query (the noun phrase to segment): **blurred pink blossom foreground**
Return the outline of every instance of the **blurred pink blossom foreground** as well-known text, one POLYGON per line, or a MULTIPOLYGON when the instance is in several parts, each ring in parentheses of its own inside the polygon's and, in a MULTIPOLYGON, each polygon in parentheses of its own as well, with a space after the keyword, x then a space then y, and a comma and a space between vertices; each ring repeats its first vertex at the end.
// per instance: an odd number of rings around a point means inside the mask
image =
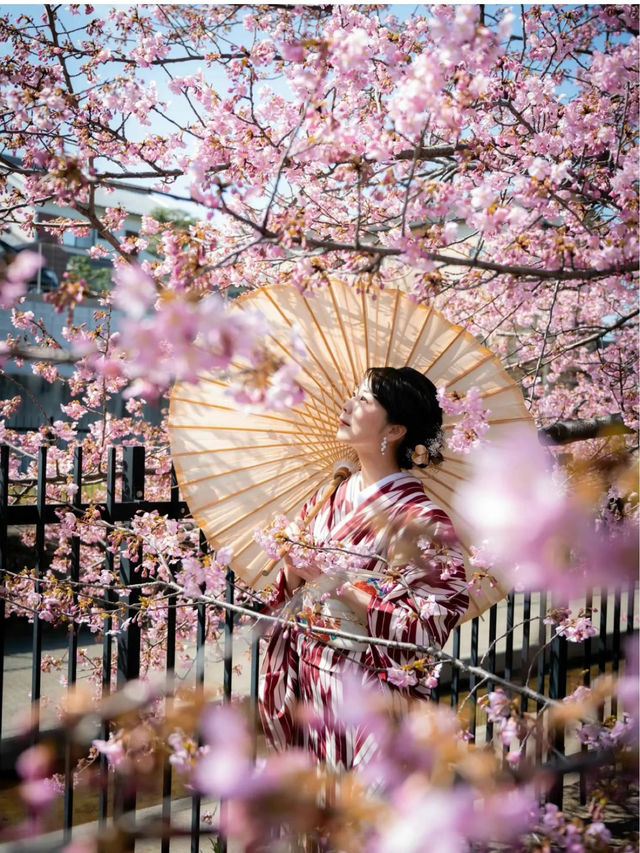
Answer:
POLYGON ((552 458, 539 443, 533 430, 515 430, 510 442, 480 447, 469 459, 473 476, 460 488, 457 498, 457 509, 472 528, 483 556, 491 561, 490 569, 504 584, 520 589, 549 589, 564 597, 580 595, 587 588, 603 582, 625 584, 634 579, 637 562, 637 526, 633 521, 609 518, 594 505, 569 489, 561 474, 552 469, 552 458))

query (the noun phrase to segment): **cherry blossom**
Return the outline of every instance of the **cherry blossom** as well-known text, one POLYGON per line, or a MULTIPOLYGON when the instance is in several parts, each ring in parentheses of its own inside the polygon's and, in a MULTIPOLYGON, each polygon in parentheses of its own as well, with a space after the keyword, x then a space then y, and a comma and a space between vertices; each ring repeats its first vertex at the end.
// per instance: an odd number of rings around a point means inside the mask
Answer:
POLYGON ((623 582, 634 562, 637 534, 634 519, 626 519, 615 525, 603 524, 589 494, 586 503, 578 493, 571 494, 559 471, 553 472, 552 460, 530 432, 521 431, 499 447, 486 447, 475 454, 472 461, 475 474, 459 491, 457 499, 460 510, 475 528, 478 540, 491 557, 493 571, 509 583, 525 589, 540 589, 549 584, 562 596, 574 595, 596 581, 604 561, 620 573, 619 580, 623 582))
POLYGON ((403 688, 417 684, 417 678, 415 672, 409 669, 389 668, 386 671, 387 680, 396 687, 403 688))
MULTIPOLYGON (((142 676, 162 670, 166 609, 155 606, 169 588, 179 596, 178 653, 187 662, 196 625, 192 601, 204 592, 214 600, 223 591, 226 555, 201 555, 193 525, 143 513, 126 529, 108 524, 104 512, 107 447, 141 443, 147 446, 146 498, 166 501, 170 469, 166 425, 145 423, 143 401, 162 398, 173 381, 233 372, 230 405, 285 410, 301 402, 298 369, 306 356, 292 330, 289 361, 270 348, 263 318, 234 309, 234 294, 287 280, 308 295, 340 275, 368 300, 400 279, 414 300, 431 304, 497 354, 520 383, 537 428, 604 420, 586 439, 549 452, 528 437, 514 437, 513 447, 484 447, 487 412, 499 404, 474 387, 458 398, 441 389, 441 406, 458 419, 448 443, 476 473, 460 504, 476 528, 472 563, 512 587, 549 589, 562 600, 591 584, 629 581, 635 563, 637 487, 627 471, 637 428, 637 7, 630 5, 500 7, 446 4, 414 9, 308 5, 292 7, 242 6, 57 7, 5 9, 0 17, 0 86, 3 94, 0 228, 47 241, 98 236, 87 255, 114 263, 114 291, 97 295, 88 282, 63 278, 60 289, 42 297, 67 315, 60 335, 50 332, 27 288, 41 264, 39 255, 22 252, 1 274, 0 305, 11 310, 11 332, 0 345, 4 371, 23 364, 48 382, 65 383, 70 398, 33 430, 21 433, 6 424, 20 404, 16 397, 3 403, 0 438, 11 445, 10 484, 30 495, 39 447, 48 446, 47 497, 61 504, 59 529, 46 535, 54 557, 38 586, 31 568, 6 576, 7 613, 102 631, 105 610, 94 601, 107 588, 124 602, 117 564, 121 555, 136 560, 144 581, 142 676), (201 210, 185 227, 145 214, 138 235, 126 235, 129 212, 117 196, 119 183, 164 191, 167 205, 198 202, 201 210), (74 447, 82 447, 84 481, 93 502, 82 518, 72 513, 74 447), (81 597, 68 582, 70 541, 81 537, 81 597), (58 206, 61 216, 43 223, 37 218, 43 204, 58 206), (78 305, 94 308, 92 324, 78 321, 78 305), (123 393, 128 397, 121 418, 110 411, 123 393), (115 557, 114 571, 104 569, 105 552, 115 557)), ((354 693, 347 712, 375 729, 382 749, 367 784, 384 780, 388 796, 361 833, 357 820, 345 850, 458 849, 499 842, 531 849, 526 832, 545 850, 601 850, 610 842, 598 812, 588 824, 547 806, 537 813, 526 787, 501 784, 503 769, 492 768, 485 791, 468 782, 438 789, 424 768, 451 767, 451 752, 463 743, 453 719, 411 716, 395 731, 372 698, 354 693)), ((230 795, 228 833, 242 845, 260 844, 278 824, 297 819, 316 804, 315 771, 300 752, 274 757, 253 771, 245 723, 226 708, 217 719, 230 734, 227 744, 205 723, 205 748, 197 751, 197 732, 171 731, 172 763, 206 792, 230 795)), ((282 516, 257 536, 269 556, 314 562, 328 576, 358 569, 365 555, 317 549, 303 531, 282 516)), ((493 690, 485 702, 510 765, 525 766, 528 728, 509 693, 493 690)), ((632 727, 622 713, 609 728, 590 719, 581 735, 586 748, 628 750, 632 727)), ((594 634, 588 613, 555 613, 553 631, 575 642, 594 634)), ((94 746, 129 774, 128 743, 122 731, 94 746)), ((438 668, 429 662, 422 670, 392 668, 387 680, 437 684, 438 668)), ((617 688, 625 713, 637 714, 637 680, 627 673, 617 688)), ((49 795, 41 774, 32 779, 31 807, 44 810, 49 795)), ((119 605, 111 613, 114 634, 125 629, 132 615, 119 605)), ((103 674, 98 663, 89 680, 98 698, 103 674)), ((214 606, 206 639, 213 644, 219 630, 214 606)), ((416 604, 427 615, 436 607, 429 598, 416 604)), ((574 714, 588 699, 576 694, 574 714)))
POLYGON ((0 308, 10 308, 26 291, 26 284, 36 273, 43 264, 43 259, 38 253, 30 251, 21 251, 0 275, 0 308))
POLYGON ((464 395, 456 392, 448 393, 445 387, 440 387, 437 394, 440 405, 445 414, 458 416, 455 423, 451 434, 447 439, 447 446, 453 451, 461 453, 467 453, 481 444, 482 437, 490 427, 487 418, 490 413, 490 409, 484 408, 482 398, 477 387, 471 386, 464 395))

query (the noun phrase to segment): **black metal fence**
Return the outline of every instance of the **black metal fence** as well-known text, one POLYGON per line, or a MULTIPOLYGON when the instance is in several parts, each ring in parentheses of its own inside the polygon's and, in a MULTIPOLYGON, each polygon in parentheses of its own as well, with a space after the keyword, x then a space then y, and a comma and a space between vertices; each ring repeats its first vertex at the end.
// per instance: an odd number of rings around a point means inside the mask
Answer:
MULTIPOLYGON (((491 608, 482 620, 476 618, 454 630, 448 647, 453 656, 470 664, 471 672, 444 663, 439 685, 432 698, 458 708, 463 701, 469 711, 469 730, 479 744, 491 740, 494 734, 478 704, 479 693, 493 689, 493 682, 478 673, 478 667, 507 680, 515 679, 552 699, 560 699, 580 684, 588 685, 595 675, 620 669, 624 634, 634 631, 635 590, 596 591, 583 602, 586 607, 598 606, 595 621, 599 634, 581 644, 568 644, 564 638, 551 636, 551 628, 542 622, 552 603, 548 594, 510 593, 506 600, 491 608)), ((47 565, 45 528, 58 524, 61 505, 49 503, 46 497, 47 447, 40 447, 35 500, 28 504, 11 502, 9 476, 10 447, 0 446, 0 580, 2 584, 11 561, 9 533, 27 525, 36 529, 32 559, 36 587, 47 565)), ((167 501, 145 501, 145 452, 143 447, 122 447, 121 466, 117 466, 117 448, 109 448, 106 475, 106 499, 102 504, 102 518, 111 525, 127 524, 140 512, 156 511, 173 519, 187 519, 189 510, 181 499, 174 476, 167 501)), ((113 638, 111 618, 107 615, 102 628, 102 697, 140 675, 141 631, 145 631, 135 619, 113 638), (111 681, 113 655, 117 657, 116 684, 111 681)), ((25 744, 15 731, 7 733, 2 714, 5 706, 5 668, 15 651, 16 617, 6 618, 6 600, 0 597, 0 740, 3 778, 10 783, 15 756, 25 744)), ((47 628, 37 616, 29 629, 31 654, 30 697, 24 695, 25 710, 33 702, 35 740, 41 734, 38 709, 42 696, 43 637, 47 628)), ((107 784, 97 791, 97 821, 103 825, 114 815, 137 809, 135 793, 115 790, 107 784)), ((195 655, 192 676, 196 688, 204 688, 208 606, 194 602, 196 626, 195 655)), ((65 745, 65 789, 62 828, 63 840, 68 840, 77 821, 72 780, 76 758, 70 743, 65 745)), ((228 609, 224 616, 222 690, 225 700, 231 698, 234 669, 234 613, 228 609)), ((123 604, 133 612, 140 598, 140 563, 119 555, 120 579, 129 590, 123 604)), ((169 679, 176 671, 176 597, 168 596, 165 671, 169 679)), ((66 641, 68 686, 73 688, 78 678, 79 628, 71 623, 66 641)), ((173 769, 167 758, 164 763, 161 796, 156 808, 164 822, 172 818, 173 769)), ((260 640, 256 634, 250 641, 250 675, 244 687, 255 712, 257 701, 260 640)), ((196 794, 191 799, 191 851, 199 851, 203 802, 196 794)), ((84 514, 81 448, 75 450, 73 481, 77 488, 70 510, 84 514)), ((69 576, 74 582, 80 579, 80 538, 72 537, 69 576)), ((549 798, 562 805, 564 778, 561 774, 549 798)), ((227 572, 226 602, 233 605, 235 592, 234 576, 227 572)), ((554 736, 555 755, 565 754, 564 732, 558 730, 554 736)), ((105 550, 105 568, 112 572, 115 565, 113 552, 105 550)), ((521 712, 535 710, 525 695, 521 699, 521 712)), ((170 849, 171 838, 162 838, 162 853, 170 849)), ((108 739, 108 724, 104 722, 100 738, 108 739)), ((101 767, 107 779, 106 757, 100 756, 101 767)), ((601 713, 616 713, 615 703, 601 713)))

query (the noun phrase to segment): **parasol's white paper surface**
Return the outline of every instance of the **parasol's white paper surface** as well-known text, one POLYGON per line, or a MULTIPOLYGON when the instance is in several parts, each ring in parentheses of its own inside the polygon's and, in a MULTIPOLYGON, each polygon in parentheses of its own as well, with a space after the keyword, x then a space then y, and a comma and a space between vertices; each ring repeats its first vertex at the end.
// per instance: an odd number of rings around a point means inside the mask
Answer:
MULTIPOLYGON (((286 412, 248 412, 238 407, 227 392, 228 384, 220 375, 203 375, 197 384, 179 383, 172 390, 169 423, 171 450, 179 486, 193 516, 213 548, 233 547, 232 567, 239 576, 260 588, 274 579, 260 573, 269 560, 254 540, 254 529, 264 527, 280 512, 293 521, 307 498, 331 479, 337 461, 350 457, 349 449, 335 441, 338 413, 369 366, 411 366, 423 372, 437 385, 462 394, 475 385, 490 412, 485 440, 499 443, 519 423, 535 429, 520 391, 496 357, 460 326, 453 325, 431 307, 415 303, 402 290, 383 290, 372 297, 336 280, 328 288, 306 296, 290 285, 271 285, 237 298, 233 310, 258 310, 266 317, 271 335, 268 343, 274 354, 292 356, 286 349, 292 327, 298 328, 307 348, 307 359, 297 359, 300 365, 299 380, 305 391, 305 402, 286 412)), ((471 531, 455 508, 452 496, 469 471, 468 456, 449 451, 445 447, 443 464, 411 471, 423 480, 426 493, 450 515, 468 556, 471 531)), ((505 594, 484 580, 480 592, 471 592, 472 602, 467 618, 476 616, 505 594)), ((455 421, 445 416, 445 437, 455 421)))

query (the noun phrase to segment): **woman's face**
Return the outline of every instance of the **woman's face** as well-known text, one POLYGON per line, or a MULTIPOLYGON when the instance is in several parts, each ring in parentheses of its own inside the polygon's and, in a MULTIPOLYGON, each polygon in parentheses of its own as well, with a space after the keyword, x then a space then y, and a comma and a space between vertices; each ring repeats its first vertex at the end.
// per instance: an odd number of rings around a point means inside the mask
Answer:
POLYGON ((340 413, 336 439, 351 446, 356 450, 378 449, 388 426, 387 412, 375 398, 370 389, 368 380, 364 380, 356 389, 352 397, 345 401, 340 413))

